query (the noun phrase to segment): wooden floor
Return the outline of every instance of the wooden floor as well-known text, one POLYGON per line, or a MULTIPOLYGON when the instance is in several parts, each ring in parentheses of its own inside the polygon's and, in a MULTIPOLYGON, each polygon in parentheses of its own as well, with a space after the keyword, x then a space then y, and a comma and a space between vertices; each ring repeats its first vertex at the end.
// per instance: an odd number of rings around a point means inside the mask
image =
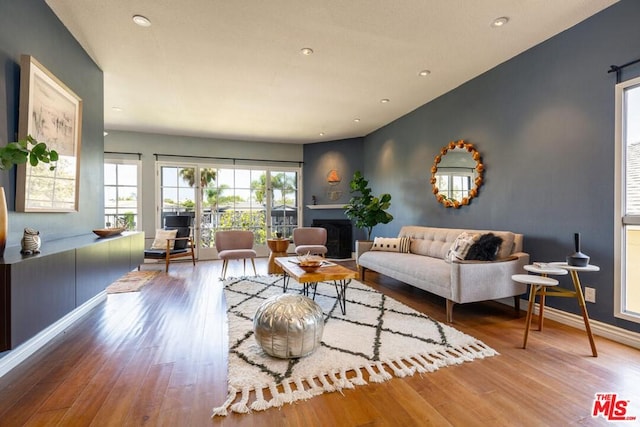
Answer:
MULTIPOLYGON (((75 325, 25 362, 0 379, 0 426, 127 426, 131 425, 170 426, 425 426, 545 426, 612 425, 602 417, 591 418, 595 393, 617 393, 619 399, 628 401, 628 415, 640 417, 640 351, 596 336, 599 358, 591 357, 586 333, 547 320, 544 332, 532 331, 527 350, 522 349, 524 314, 519 318, 514 317, 512 308, 494 302, 455 306, 453 326, 481 340, 499 352, 498 356, 444 368, 436 372, 364 386, 338 393, 330 393, 277 409, 244 415, 210 418, 212 407, 220 405, 226 396, 226 348, 224 303, 219 279, 221 262, 198 262, 195 268, 187 263, 172 264, 169 275, 162 273, 140 292, 112 295, 75 325)), ((373 273, 367 276, 367 284, 440 321, 445 321, 445 300, 373 273)), ((242 275, 242 264, 231 262, 228 275, 242 275)), ((259 274, 267 274, 267 260, 261 258, 257 263, 259 274)), ((143 266, 147 270, 161 267, 143 266)), ((636 424, 621 422, 616 425, 636 424)))

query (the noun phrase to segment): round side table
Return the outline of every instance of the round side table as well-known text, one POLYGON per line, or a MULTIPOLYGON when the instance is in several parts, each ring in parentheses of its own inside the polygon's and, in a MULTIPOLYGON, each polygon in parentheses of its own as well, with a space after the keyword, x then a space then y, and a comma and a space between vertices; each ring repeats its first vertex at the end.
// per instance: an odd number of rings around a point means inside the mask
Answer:
POLYGON ((278 266, 275 262, 275 258, 280 257, 284 257, 288 256, 287 251, 290 243, 289 239, 267 239, 267 244, 271 252, 270 253, 268 261, 268 274, 283 274, 282 268, 278 266))
POLYGON ((516 274, 512 276, 512 280, 521 283, 530 285, 530 291, 527 315, 525 323, 525 330, 523 348, 526 348, 531 321, 533 312, 533 308, 536 295, 541 295, 540 304, 540 316, 543 312, 544 298, 547 292, 547 287, 557 286, 559 282, 555 279, 538 275, 520 274, 516 274))
POLYGON ((581 267, 568 265, 568 262, 553 262, 548 265, 558 268, 564 269, 568 271, 572 279, 575 290, 568 292, 567 296, 573 297, 577 299, 581 310, 587 334, 591 348, 593 357, 597 357, 597 351, 594 338, 591 330, 588 312, 586 306, 586 304, 582 290, 582 286, 578 274, 580 272, 597 272, 600 270, 599 266, 591 264, 581 267))
MULTIPOLYGON (((526 265, 522 267, 529 272, 538 274, 544 277, 548 277, 548 275, 567 275, 567 270, 552 266, 553 265, 546 264, 543 268, 536 265, 526 265)), ((545 299, 548 294, 546 287, 540 290, 542 292, 536 293, 540 298, 539 310, 538 317, 538 330, 541 331, 543 330, 544 313, 545 303, 545 299)))

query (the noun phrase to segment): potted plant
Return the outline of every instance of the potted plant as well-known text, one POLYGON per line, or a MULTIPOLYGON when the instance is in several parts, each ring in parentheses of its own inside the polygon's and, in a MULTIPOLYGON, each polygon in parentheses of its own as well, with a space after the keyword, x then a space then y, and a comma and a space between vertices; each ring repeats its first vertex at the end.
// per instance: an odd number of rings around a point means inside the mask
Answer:
POLYGON ((390 206, 391 194, 385 193, 377 197, 371 196, 371 190, 368 185, 368 181, 365 179, 360 171, 356 171, 350 183, 350 193, 360 193, 353 196, 345 207, 345 213, 348 218, 355 221, 356 227, 367 230, 367 239, 370 240, 373 227, 379 224, 386 224, 393 220, 393 216, 386 211, 390 206))
MULTIPOLYGON (((12 142, 3 147, 0 147, 0 170, 7 170, 18 164, 24 164, 28 161, 31 166, 36 166, 41 162, 50 164, 49 169, 54 171, 58 157, 58 153, 54 150, 48 149, 46 143, 38 141, 29 134, 27 137, 16 142, 12 142)), ((0 185, 0 257, 3 257, 6 244, 8 221, 7 223, 8 216, 4 188, 0 185)))
POLYGON ((49 170, 54 170, 58 159, 58 153, 54 150, 48 149, 46 143, 38 141, 29 134, 27 137, 16 142, 12 142, 0 148, 0 170, 5 170, 10 169, 13 165, 22 164, 29 162, 31 166, 37 166, 39 162, 50 163, 49 170))

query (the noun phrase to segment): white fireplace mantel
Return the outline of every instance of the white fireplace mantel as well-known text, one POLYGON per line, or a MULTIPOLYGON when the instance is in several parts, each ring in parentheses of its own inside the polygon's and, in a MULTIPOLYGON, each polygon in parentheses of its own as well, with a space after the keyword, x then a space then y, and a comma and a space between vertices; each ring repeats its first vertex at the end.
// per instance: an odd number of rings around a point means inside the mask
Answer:
POLYGON ((306 205, 308 209, 313 209, 311 210, 318 209, 344 209, 345 204, 320 204, 316 205, 306 205))

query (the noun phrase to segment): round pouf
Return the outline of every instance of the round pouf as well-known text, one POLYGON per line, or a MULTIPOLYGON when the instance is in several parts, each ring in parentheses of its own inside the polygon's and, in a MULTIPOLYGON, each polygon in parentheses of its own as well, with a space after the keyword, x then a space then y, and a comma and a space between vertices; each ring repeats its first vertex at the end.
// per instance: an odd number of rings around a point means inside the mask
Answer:
POLYGON ((324 325, 324 317, 321 307, 311 299, 302 295, 283 294, 270 297, 262 303, 255 313, 253 322, 255 339, 264 351, 271 356, 281 358, 296 358, 305 356, 313 352, 320 344, 322 337, 324 325))

